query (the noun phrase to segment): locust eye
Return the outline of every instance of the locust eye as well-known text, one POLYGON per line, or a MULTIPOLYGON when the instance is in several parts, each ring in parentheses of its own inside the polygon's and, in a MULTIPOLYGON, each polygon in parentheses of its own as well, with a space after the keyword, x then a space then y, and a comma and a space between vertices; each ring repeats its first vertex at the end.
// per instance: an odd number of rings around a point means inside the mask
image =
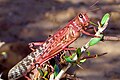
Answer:
POLYGON ((79 17, 82 18, 83 18, 83 16, 80 12, 79 17))

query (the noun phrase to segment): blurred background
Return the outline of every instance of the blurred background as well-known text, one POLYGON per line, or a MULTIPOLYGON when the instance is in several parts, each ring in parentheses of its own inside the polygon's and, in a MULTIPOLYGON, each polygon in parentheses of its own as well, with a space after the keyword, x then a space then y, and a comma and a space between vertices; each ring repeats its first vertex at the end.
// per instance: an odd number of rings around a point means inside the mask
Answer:
MULTIPOLYGON (((7 74, 8 70, 18 62, 24 57, 32 51, 28 48, 28 43, 32 42, 41 41, 45 41, 48 37, 48 36, 53 34, 55 32, 62 27, 63 27, 80 12, 87 12, 88 17, 89 16, 90 20, 96 23, 96 22, 101 20, 102 16, 106 13, 110 13, 111 17, 110 18, 109 24, 107 28, 104 33, 107 36, 115 36, 120 37, 120 1, 118 0, 0 0, 0 40, 1 42, 5 42, 5 44, 0 47, 0 73, 4 72, 3 73, 5 80, 7 80, 7 74)), ((85 62, 82 66, 85 69, 83 70, 79 68, 73 73, 80 79, 83 80, 120 80, 120 49, 120 42, 118 41, 104 41, 106 42, 101 42, 98 44, 90 48, 89 51, 94 54, 97 53, 102 53, 107 52, 108 54, 101 57, 95 59, 91 59, 85 62)), ((89 41, 90 37, 84 37, 80 38, 72 44, 70 46, 76 47, 80 47, 86 43, 88 41, 89 41)))

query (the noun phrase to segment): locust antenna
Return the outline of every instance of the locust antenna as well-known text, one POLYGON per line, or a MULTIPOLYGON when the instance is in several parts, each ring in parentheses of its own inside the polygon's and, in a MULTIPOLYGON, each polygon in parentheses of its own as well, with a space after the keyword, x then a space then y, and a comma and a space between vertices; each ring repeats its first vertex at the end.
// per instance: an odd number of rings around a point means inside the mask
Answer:
POLYGON ((99 1, 100 0, 97 1, 88 8, 91 8, 96 5, 99 1))
POLYGON ((90 9, 97 4, 99 2, 101 2, 99 0, 97 1, 89 7, 89 9, 86 13, 98 10, 101 8, 90 9))

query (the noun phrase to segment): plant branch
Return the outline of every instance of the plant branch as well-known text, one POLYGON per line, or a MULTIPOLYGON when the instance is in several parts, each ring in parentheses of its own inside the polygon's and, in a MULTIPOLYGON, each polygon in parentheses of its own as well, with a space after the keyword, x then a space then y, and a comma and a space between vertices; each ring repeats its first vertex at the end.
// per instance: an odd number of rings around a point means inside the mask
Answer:
POLYGON ((104 55, 108 53, 103 53, 101 54, 97 54, 95 55, 82 57, 80 60, 92 58, 96 58, 104 55))
POLYGON ((104 36, 103 39, 103 41, 120 41, 120 37, 107 36, 104 36))

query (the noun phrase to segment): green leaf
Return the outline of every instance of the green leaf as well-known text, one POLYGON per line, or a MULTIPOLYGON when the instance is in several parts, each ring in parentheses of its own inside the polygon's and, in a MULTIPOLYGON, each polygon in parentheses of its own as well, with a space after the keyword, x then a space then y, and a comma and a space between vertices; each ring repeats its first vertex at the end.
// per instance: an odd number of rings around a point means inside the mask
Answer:
POLYGON ((48 71, 45 71, 44 73, 44 77, 46 77, 48 75, 48 71))
POLYGON ((36 69, 39 71, 41 77, 42 76, 44 75, 44 72, 39 68, 36 69))
POLYGON ((54 67, 54 75, 57 76, 60 70, 58 66, 58 65, 55 64, 54 67))
POLYGON ((87 60, 85 59, 79 61, 81 62, 79 63, 83 63, 87 60))
POLYGON ((88 51, 86 52, 89 57, 91 53, 88 51))
POLYGON ((103 17, 101 21, 101 25, 104 25, 110 16, 109 13, 106 13, 103 17))
POLYGON ((72 59, 73 59, 75 55, 75 53, 69 56, 71 60, 72 59))
POLYGON ((82 55, 81 50, 81 48, 78 48, 76 51, 77 56, 78 58, 82 55))
POLYGON ((54 67, 54 71, 58 73, 59 72, 59 68, 58 65, 55 64, 54 67))
POLYGON ((49 80, 47 78, 43 77, 43 78, 39 80, 49 80))
POLYGON ((57 72, 54 72, 54 77, 55 77, 59 74, 57 72))
POLYGON ((99 41, 100 43, 100 39, 101 40, 103 35, 101 35, 101 38, 99 38, 95 37, 90 40, 89 45, 90 46, 92 46, 98 43, 99 41))
POLYGON ((71 62, 69 63, 74 62, 76 61, 74 59, 73 61, 70 57, 66 56, 65 57, 66 62, 71 62))

